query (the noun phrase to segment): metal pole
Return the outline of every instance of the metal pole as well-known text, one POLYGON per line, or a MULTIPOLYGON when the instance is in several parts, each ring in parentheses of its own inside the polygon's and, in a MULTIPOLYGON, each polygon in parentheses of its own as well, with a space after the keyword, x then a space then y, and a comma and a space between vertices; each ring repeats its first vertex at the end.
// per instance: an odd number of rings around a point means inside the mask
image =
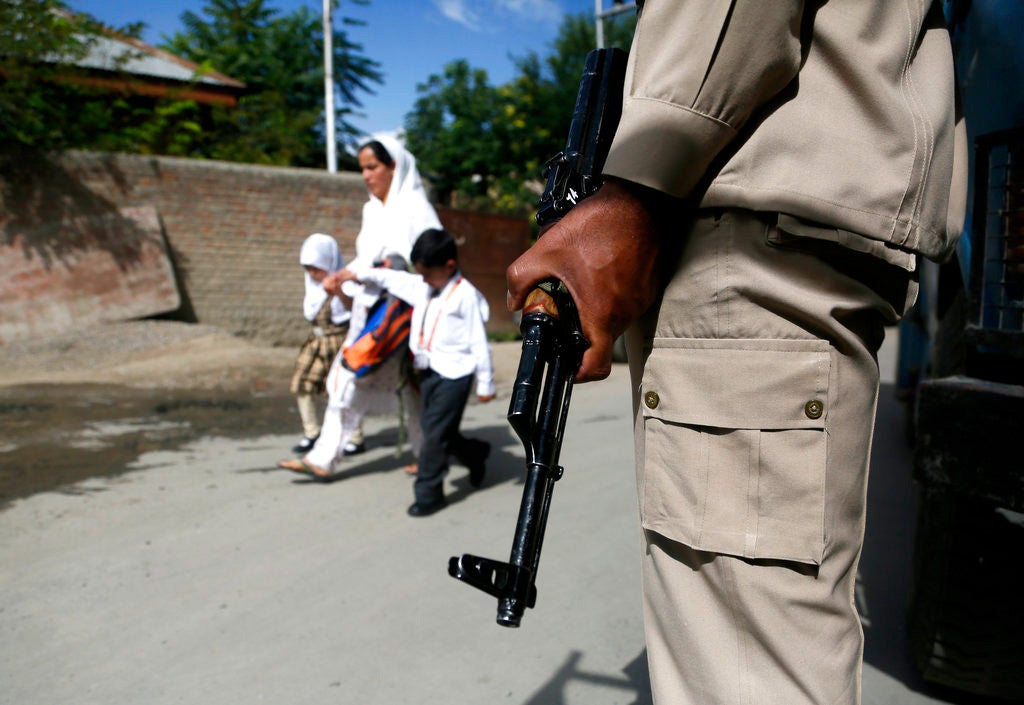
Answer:
POLYGON ((333 0, 323 0, 324 91, 325 137, 328 173, 333 173, 337 171, 335 125, 335 111, 333 67, 333 33, 332 8, 333 0))
POLYGON ((610 17, 636 8, 636 3, 614 2, 611 8, 607 10, 603 10, 603 0, 595 0, 596 32, 596 43, 598 49, 604 48, 604 26, 603 22, 605 17, 610 17))

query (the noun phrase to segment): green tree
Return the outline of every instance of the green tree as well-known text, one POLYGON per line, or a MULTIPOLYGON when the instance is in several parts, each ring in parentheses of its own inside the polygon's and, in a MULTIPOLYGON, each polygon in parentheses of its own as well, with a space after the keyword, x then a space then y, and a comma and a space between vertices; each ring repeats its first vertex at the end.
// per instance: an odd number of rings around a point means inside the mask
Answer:
MULTIPOLYGON (((74 14, 60 0, 0 0, 0 141, 6 145, 20 145, 40 150, 81 149, 184 155, 190 153, 192 140, 201 130, 204 110, 194 102, 171 95, 156 97, 141 95, 131 89, 132 77, 124 75, 119 88, 114 81, 102 87, 93 84, 90 73, 77 65, 103 35, 138 38, 145 24, 137 23, 119 28, 107 27, 85 14, 74 14)), ((126 53, 120 59, 124 63, 133 55, 126 53)))
POLYGON ((429 175, 441 200, 466 207, 480 205, 486 201, 488 188, 497 169, 502 168, 494 156, 503 150, 495 124, 501 121, 499 93, 489 82, 486 70, 471 68, 466 60, 457 60, 445 66, 443 74, 430 76, 427 82, 418 86, 419 97, 407 123, 407 140, 410 150, 416 155, 421 169, 429 175))
MULTIPOLYGON (((75 62, 84 57, 99 34, 107 29, 87 16, 72 14, 64 3, 57 0, 0 0, 0 143, 15 143, 43 149, 79 146, 91 139, 93 131, 79 119, 83 110, 95 114, 96 91, 89 88, 80 80, 84 74, 73 67, 75 62)), ((118 30, 133 37, 142 26, 134 25, 118 30)), ((109 115, 104 114, 102 122, 109 122, 109 115)))
MULTIPOLYGON (((585 13, 565 17, 551 46, 551 52, 542 59, 534 51, 516 60, 521 76, 526 75, 527 67, 533 64, 532 71, 538 75, 535 86, 528 84, 522 86, 522 90, 534 90, 532 101, 538 105, 538 112, 534 121, 549 126, 538 148, 546 144, 556 152, 563 148, 575 102, 582 70, 587 55, 596 45, 596 31, 593 17, 585 13)), ((605 22, 605 46, 628 50, 631 42, 635 27, 635 17, 620 14, 611 22, 605 22)))
MULTIPOLYGON (((453 206, 513 214, 532 213, 542 187, 543 164, 564 147, 586 54, 596 46, 596 33, 592 15, 566 15, 546 57, 534 52, 513 59, 517 76, 507 84, 495 88, 487 82, 487 74, 462 60, 452 63, 417 87, 419 96, 405 123, 407 142, 425 172, 432 178, 441 201, 453 206)), ((621 16, 617 22, 606 25, 606 45, 628 48, 636 22, 621 16)))
POLYGON ((78 35, 88 21, 87 18, 71 15, 66 5, 58 0, 1 0, 0 5, 0 53, 4 58, 5 73, 11 65, 22 66, 42 61, 48 57, 59 56, 75 57, 83 55, 87 48, 85 39, 78 35))
MULTIPOLYGON (((283 17, 263 0, 209 0, 199 15, 188 11, 180 17, 186 29, 165 40, 164 48, 204 66, 246 83, 247 93, 235 108, 214 108, 212 128, 203 131, 194 149, 199 155, 228 160, 318 167, 324 163, 325 147, 323 125, 323 29, 321 16, 304 6, 283 17)), ((336 118, 337 131, 343 144, 355 141, 358 131, 348 120, 361 106, 360 93, 372 93, 372 85, 383 83, 378 62, 367 58, 345 30, 335 29, 332 38, 337 103, 336 118)), ((342 19, 342 28, 364 24, 348 16, 342 19)), ((348 5, 367 5, 369 0, 349 0, 348 5)))

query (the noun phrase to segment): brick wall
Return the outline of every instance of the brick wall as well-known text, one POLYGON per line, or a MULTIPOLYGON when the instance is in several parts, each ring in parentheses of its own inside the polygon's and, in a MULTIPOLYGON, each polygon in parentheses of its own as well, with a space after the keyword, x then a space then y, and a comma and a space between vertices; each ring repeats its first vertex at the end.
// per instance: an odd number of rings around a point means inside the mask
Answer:
MULTIPOLYGON (((159 216, 182 302, 175 316, 220 326, 243 335, 282 344, 293 344, 309 330, 300 313, 304 281, 297 262, 300 245, 309 233, 322 232, 334 235, 347 259, 352 257, 367 191, 358 173, 329 174, 321 170, 240 165, 212 161, 104 153, 70 152, 53 159, 6 154, 0 165, 0 235, 5 245, 13 246, 20 232, 70 220, 112 213, 126 207, 153 206, 159 216)), ((460 242, 460 257, 467 276, 487 295, 491 308, 490 332, 515 331, 515 323, 504 307, 504 269, 528 245, 529 229, 526 220, 439 210, 442 221, 460 242)), ((71 246, 86 249, 97 246, 87 237, 76 237, 71 246)), ((0 301, 8 284, 0 280, 0 301)))
POLYGON ((440 219, 447 230, 452 233, 459 246, 459 264, 466 277, 485 295, 490 307, 490 319, 487 329, 492 332, 518 332, 518 324, 506 309, 506 294, 507 290, 505 272, 508 265, 525 250, 529 241, 529 222, 521 218, 467 212, 438 207, 437 211, 440 219))

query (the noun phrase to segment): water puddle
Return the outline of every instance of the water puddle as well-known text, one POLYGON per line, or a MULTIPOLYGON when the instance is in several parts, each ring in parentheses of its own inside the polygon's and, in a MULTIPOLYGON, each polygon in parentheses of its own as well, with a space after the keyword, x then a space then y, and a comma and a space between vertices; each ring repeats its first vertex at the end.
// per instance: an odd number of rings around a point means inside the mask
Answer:
POLYGON ((0 388, 0 507, 18 498, 56 489, 91 477, 114 476, 128 471, 141 454, 156 450, 173 450, 197 439, 211 436, 242 439, 293 431, 298 438, 300 426, 292 397, 285 395, 252 395, 244 392, 202 391, 169 392, 100 385, 30 385, 0 388))

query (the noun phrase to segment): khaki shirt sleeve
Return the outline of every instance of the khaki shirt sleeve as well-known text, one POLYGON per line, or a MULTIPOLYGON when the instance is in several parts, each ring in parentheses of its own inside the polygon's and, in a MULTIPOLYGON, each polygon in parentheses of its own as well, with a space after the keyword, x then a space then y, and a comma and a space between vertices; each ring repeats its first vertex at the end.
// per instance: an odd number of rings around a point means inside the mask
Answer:
POLYGON ((798 73, 801 61, 800 31, 804 14, 801 0, 648 0, 642 6, 627 69, 622 115, 603 173, 651 187, 678 197, 686 197, 703 176, 715 157, 734 139, 755 110, 788 85, 798 73))

